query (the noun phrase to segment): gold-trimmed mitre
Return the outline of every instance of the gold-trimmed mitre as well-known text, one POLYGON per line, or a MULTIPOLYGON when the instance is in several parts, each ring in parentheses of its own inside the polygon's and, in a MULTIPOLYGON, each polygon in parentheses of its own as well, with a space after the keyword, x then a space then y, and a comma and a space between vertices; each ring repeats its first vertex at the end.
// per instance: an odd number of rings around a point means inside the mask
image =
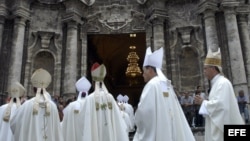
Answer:
POLYGON ((33 74, 31 78, 31 82, 33 86, 33 87, 40 88, 47 88, 51 82, 52 79, 50 73, 47 71, 41 68, 39 69, 37 69, 33 74))
POLYGON ((221 60, 221 55, 220 48, 218 48, 218 51, 214 52, 211 51, 211 49, 208 49, 208 52, 206 58, 204 62, 204 65, 210 66, 214 66, 218 67, 221 73, 222 73, 221 60))

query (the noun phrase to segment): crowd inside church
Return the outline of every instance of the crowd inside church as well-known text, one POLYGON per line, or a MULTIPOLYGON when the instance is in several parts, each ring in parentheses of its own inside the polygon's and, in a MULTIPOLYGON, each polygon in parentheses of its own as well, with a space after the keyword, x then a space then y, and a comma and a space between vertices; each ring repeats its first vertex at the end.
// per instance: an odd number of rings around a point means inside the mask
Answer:
MULTIPOLYGON (((31 78, 32 85, 34 89, 35 96, 28 98, 25 94, 25 88, 18 82, 13 83, 8 91, 10 95, 5 104, 0 107, 0 140, 4 138, 8 141, 81 141, 85 140, 90 141, 163 141, 167 139, 174 141, 196 141, 192 131, 192 127, 205 127, 205 141, 209 140, 206 134, 212 136, 214 135, 207 129, 214 128, 214 123, 210 123, 213 116, 222 117, 212 113, 216 113, 216 109, 208 107, 215 103, 214 89, 212 89, 212 96, 203 91, 201 86, 195 86, 194 92, 177 92, 170 80, 168 80, 161 70, 163 54, 163 47, 152 53, 151 48, 147 48, 143 66, 143 73, 144 81, 147 82, 142 91, 139 103, 136 108, 129 104, 129 97, 125 94, 120 94, 115 98, 110 94, 103 81, 106 75, 106 68, 104 64, 94 63, 91 69, 91 75, 94 83, 91 83, 86 77, 82 76, 75 84, 78 94, 67 99, 57 94, 52 95, 45 89, 50 85, 52 77, 45 69, 37 69, 34 73, 31 78), (94 91, 89 94, 90 87, 93 87, 94 91), (209 126, 204 125, 209 124, 209 126)), ((240 91, 238 97, 232 95, 233 99, 229 99, 234 116, 233 121, 226 121, 229 123, 244 124, 248 122, 250 113, 246 113, 247 103, 244 97, 244 92, 240 91)), ((213 141, 220 141, 222 134, 218 134, 213 141)), ((226 81, 228 84, 228 89, 232 90, 230 83, 226 81)), ((222 107, 227 107, 224 100, 222 107)), ((227 115, 231 116, 232 112, 227 115)), ((219 79, 220 75, 216 75, 219 79)))

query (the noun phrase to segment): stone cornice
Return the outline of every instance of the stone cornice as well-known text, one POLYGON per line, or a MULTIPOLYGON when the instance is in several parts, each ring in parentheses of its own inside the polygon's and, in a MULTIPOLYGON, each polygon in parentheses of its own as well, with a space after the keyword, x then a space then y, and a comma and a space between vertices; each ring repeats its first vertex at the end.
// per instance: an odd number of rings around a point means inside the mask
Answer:
POLYGON ((83 23, 83 19, 82 16, 84 12, 84 10, 86 6, 83 5, 85 5, 82 1, 74 0, 67 0, 69 1, 64 1, 64 4, 66 8, 66 11, 63 17, 62 16, 62 21, 65 22, 74 21, 81 24, 83 23))
POLYGON ((168 18, 168 14, 166 10, 157 8, 154 8, 150 10, 149 14, 147 14, 146 19, 148 21, 153 21, 157 19, 158 20, 162 20, 160 19, 164 20, 168 18))
POLYGON ((204 1, 200 3, 199 3, 197 11, 198 15, 199 14, 203 13, 208 10, 213 11, 218 11, 219 7, 218 9, 217 2, 212 0, 210 1, 204 1))
POLYGON ((84 19, 82 18, 80 14, 73 11, 69 12, 68 12, 65 14, 64 15, 62 18, 62 22, 67 22, 74 21, 80 24, 83 24, 84 23, 84 19))
POLYGON ((19 7, 15 7, 13 10, 13 16, 16 17, 21 17, 27 20, 29 20, 30 16, 30 10, 25 8, 21 6, 17 6, 19 7))
POLYGON ((250 12, 250 5, 241 5, 236 8, 236 12, 240 14, 249 14, 250 12))
POLYGON ((224 0, 223 2, 222 0, 221 6, 224 7, 235 7, 239 6, 240 2, 233 0, 224 0))
POLYGON ((0 16, 2 16, 6 17, 8 15, 8 11, 6 6, 2 5, 0 5, 0 16))

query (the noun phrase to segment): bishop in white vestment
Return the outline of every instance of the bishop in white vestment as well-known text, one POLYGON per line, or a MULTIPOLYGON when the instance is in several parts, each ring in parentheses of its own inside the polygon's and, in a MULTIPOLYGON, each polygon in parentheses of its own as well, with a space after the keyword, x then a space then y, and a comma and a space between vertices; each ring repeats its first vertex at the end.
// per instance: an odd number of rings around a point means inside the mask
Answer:
POLYGON ((143 73, 144 81, 147 82, 143 89, 137 109, 135 113, 135 121, 137 128, 133 141, 167 141, 196 141, 189 126, 184 115, 182 110, 175 95, 171 83, 163 74, 161 70, 163 55, 163 48, 161 48, 152 53, 151 48, 147 48, 143 66, 143 73))
POLYGON ((211 80, 211 89, 209 95, 208 100, 202 99, 201 96, 195 96, 195 103, 200 104, 201 104, 201 106, 199 112, 201 114, 205 117, 205 141, 223 141, 224 139, 224 125, 231 124, 235 124, 242 125, 245 123, 244 122, 239 111, 237 100, 231 82, 226 78, 222 74, 220 48, 217 52, 213 52, 209 49, 204 65, 204 73, 208 80, 211 80))
POLYGON ((106 69, 104 65, 100 65, 96 63, 92 66, 91 73, 93 81, 95 81, 95 88, 94 92, 89 95, 86 99, 84 106, 84 114, 85 114, 83 118, 84 123, 83 138, 84 141, 129 141, 128 135, 126 131, 126 125, 121 116, 119 108, 115 100, 111 94, 108 91, 103 81, 105 76, 106 76, 106 69))
POLYGON ((21 107, 17 110, 15 115, 10 122, 12 133, 13 131, 15 141, 63 141, 62 132, 59 117, 57 107, 51 99, 50 94, 46 90, 51 81, 51 76, 46 70, 42 69, 37 69, 33 74, 31 78, 31 82, 33 86, 36 93, 36 96, 31 99, 24 102, 21 107))
POLYGON ((87 79, 87 78, 83 76, 77 81, 75 85, 78 92, 78 96, 76 101, 72 102, 63 110, 64 116, 62 123, 63 136, 65 141, 83 141, 83 130, 85 125, 83 123, 83 118, 79 115, 83 115, 86 113, 82 113, 83 111, 83 106, 85 102, 85 99, 88 95, 89 89, 91 88, 91 84, 87 79))
POLYGON ((11 98, 9 102, 8 103, 1 106, 0 109, 0 138, 1 140, 4 139, 4 141, 13 141, 14 137, 10 127, 10 121, 14 115, 16 110, 21 106, 20 96, 21 97, 25 95, 25 89, 20 83, 16 81, 10 87, 8 91, 9 94, 11 98))

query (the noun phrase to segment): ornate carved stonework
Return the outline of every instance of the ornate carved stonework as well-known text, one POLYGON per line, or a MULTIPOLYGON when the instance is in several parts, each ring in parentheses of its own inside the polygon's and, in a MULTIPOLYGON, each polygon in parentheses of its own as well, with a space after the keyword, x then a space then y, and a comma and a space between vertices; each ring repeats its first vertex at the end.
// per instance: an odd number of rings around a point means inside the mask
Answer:
POLYGON ((136 1, 140 4, 144 4, 148 1, 146 0, 138 0, 136 1))
POLYGON ((81 0, 83 3, 89 6, 93 5, 95 2, 95 0, 81 0))
POLYGON ((113 4, 111 5, 102 8, 104 8, 104 9, 101 14, 98 20, 99 20, 100 24, 101 23, 105 26, 112 30, 118 30, 124 27, 129 23, 132 21, 131 12, 126 6, 118 4, 113 4))

